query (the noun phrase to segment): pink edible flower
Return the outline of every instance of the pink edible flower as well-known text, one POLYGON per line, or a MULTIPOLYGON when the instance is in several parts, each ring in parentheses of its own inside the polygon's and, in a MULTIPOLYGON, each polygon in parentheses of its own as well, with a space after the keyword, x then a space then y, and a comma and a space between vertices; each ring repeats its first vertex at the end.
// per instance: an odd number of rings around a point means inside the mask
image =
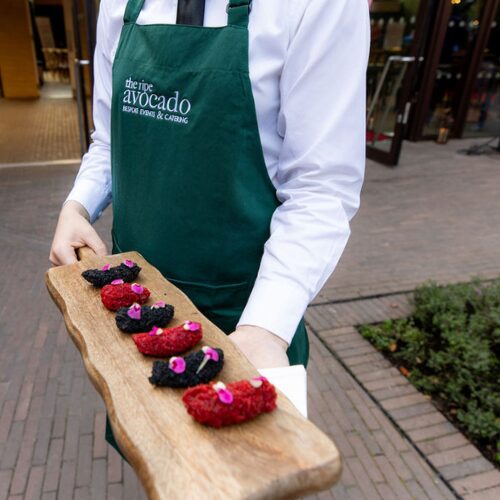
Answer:
POLYGON ((185 360, 181 357, 172 357, 169 361, 169 367, 174 373, 179 374, 184 373, 186 366, 185 360))
POLYGON ((202 370, 209 360, 212 360, 216 362, 219 361, 219 353, 214 349, 208 346, 203 346, 202 350, 205 354, 203 359, 198 368, 196 373, 198 373, 202 370))
POLYGON ((196 322, 186 321, 184 323, 183 329, 187 331, 196 331, 200 330, 201 326, 201 324, 196 322))
POLYGON ((150 336, 157 336, 163 334, 163 329, 159 328, 156 326, 155 325, 149 333, 150 336))
POLYGON ((128 259, 127 259, 123 261, 124 265, 130 268, 133 268, 135 264, 132 260, 128 259))
POLYGON ((111 265, 109 263, 105 265, 101 268, 101 271, 108 271, 110 269, 111 265))
POLYGON ((263 382, 268 380, 263 376, 259 376, 258 377, 254 377, 248 381, 254 388, 259 388, 261 387, 263 382))
POLYGON ((127 314, 130 318, 136 320, 140 320, 141 318, 141 314, 142 310, 140 305, 137 303, 135 303, 128 309, 127 314))
POLYGON ((144 289, 145 288, 136 283, 134 283, 131 285, 131 289, 134 293, 139 294, 143 293, 144 289))
POLYGON ((233 399, 233 394, 228 390, 223 382, 218 382, 213 386, 217 394, 220 401, 225 404, 232 404, 234 397, 233 399))
POLYGON ((124 284, 124 280, 122 279, 116 279, 111 282, 111 285, 117 285, 124 284))
POLYGON ((215 361, 219 361, 219 353, 214 349, 208 346, 203 346, 202 350, 205 354, 205 358, 215 361))
POLYGON ((158 301, 152 305, 151 308, 155 309, 162 308, 166 307, 166 303, 163 301, 158 301))

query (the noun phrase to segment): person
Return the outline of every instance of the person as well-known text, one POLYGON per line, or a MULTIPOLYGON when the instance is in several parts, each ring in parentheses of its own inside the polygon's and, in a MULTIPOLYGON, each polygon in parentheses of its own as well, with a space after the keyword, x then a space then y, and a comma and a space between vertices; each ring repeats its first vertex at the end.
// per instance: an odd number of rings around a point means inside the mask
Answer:
POLYGON ((94 60, 94 132, 73 187, 61 210, 49 257, 55 266, 76 262, 75 249, 86 245, 102 256, 109 252, 92 225, 113 200, 112 253, 136 250, 190 297, 199 310, 229 335, 256 367, 265 368, 307 363, 309 348, 303 317, 306 308, 335 269, 350 234, 349 222, 358 209, 365 164, 365 78, 370 39, 368 0, 207 0, 202 17, 203 25, 176 23, 176 13, 184 0, 101 0, 94 60))

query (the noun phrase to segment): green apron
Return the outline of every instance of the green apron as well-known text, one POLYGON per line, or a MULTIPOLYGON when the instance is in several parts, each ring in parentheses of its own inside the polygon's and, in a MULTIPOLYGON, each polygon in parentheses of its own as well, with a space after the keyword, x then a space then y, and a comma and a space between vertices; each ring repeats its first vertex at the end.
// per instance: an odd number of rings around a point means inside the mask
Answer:
MULTIPOLYGON (((161 24, 143 25, 135 24, 145 0, 128 0, 112 73, 111 146, 113 213, 113 253, 137 250, 168 279, 186 293, 199 310, 227 334, 233 332, 247 302, 259 269, 265 243, 270 235, 270 220, 279 203, 267 170, 261 145, 249 73, 248 50, 248 25, 251 0, 230 0, 228 6, 228 25, 218 28, 161 24)), ((309 347, 303 319, 287 352, 291 364, 307 364, 309 347)))

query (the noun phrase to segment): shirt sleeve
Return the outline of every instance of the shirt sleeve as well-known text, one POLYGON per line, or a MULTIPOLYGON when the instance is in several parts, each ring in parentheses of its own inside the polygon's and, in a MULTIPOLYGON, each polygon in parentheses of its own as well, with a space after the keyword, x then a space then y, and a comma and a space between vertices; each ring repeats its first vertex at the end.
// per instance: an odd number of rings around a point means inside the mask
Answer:
POLYGON ((94 83, 93 114, 94 130, 91 136, 92 142, 87 153, 83 156, 80 168, 73 187, 66 201, 73 200, 80 202, 85 208, 89 214, 92 223, 99 218, 102 212, 111 203, 111 163, 110 140, 110 127, 112 84, 112 75, 111 46, 107 35, 110 31, 109 26, 110 16, 108 11, 110 1, 101 1, 98 18, 96 40, 96 46, 94 56, 94 83))
POLYGON ((368 0, 312 0, 307 2, 291 39, 280 82, 281 106, 278 118, 278 132, 283 138, 276 181, 278 197, 281 203, 272 216, 270 238, 266 243, 256 283, 238 324, 263 327, 290 343, 306 309, 335 269, 350 235, 349 222, 358 209, 365 164, 366 69, 368 60, 370 39, 368 0))

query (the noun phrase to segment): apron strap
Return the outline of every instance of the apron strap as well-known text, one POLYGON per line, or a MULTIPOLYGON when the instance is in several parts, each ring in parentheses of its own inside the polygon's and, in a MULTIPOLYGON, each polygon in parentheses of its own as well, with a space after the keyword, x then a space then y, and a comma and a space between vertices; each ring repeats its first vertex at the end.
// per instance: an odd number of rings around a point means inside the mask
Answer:
POLYGON ((228 4, 226 9, 228 14, 228 25, 237 26, 247 28, 249 20, 249 14, 251 10, 252 0, 229 0, 228 4))
POLYGON ((146 0, 128 0, 125 11, 123 21, 124 19, 124 23, 134 23, 136 22, 145 1, 146 0))

